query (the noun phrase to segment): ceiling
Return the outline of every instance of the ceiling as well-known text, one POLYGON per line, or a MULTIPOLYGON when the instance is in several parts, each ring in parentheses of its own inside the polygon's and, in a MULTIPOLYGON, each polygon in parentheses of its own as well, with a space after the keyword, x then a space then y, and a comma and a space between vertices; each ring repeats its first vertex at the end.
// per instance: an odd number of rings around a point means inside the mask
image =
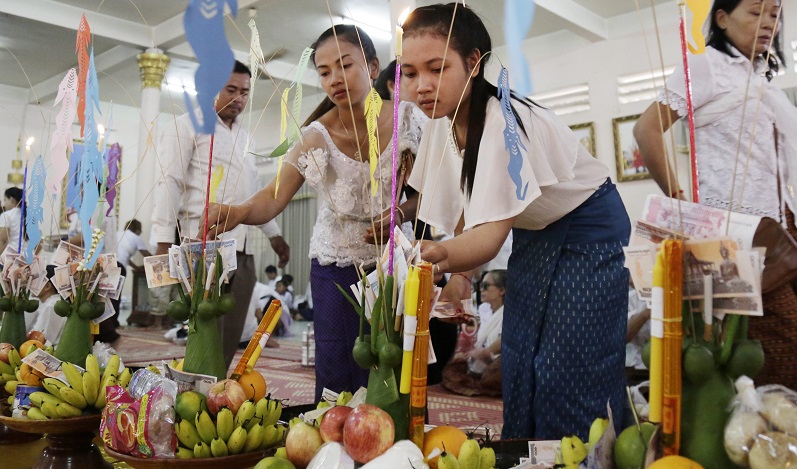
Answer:
MULTIPOLYGON (((100 84, 101 100, 137 106, 140 95, 140 81, 135 56, 148 47, 158 46, 173 59, 167 74, 167 82, 192 84, 195 67, 192 51, 184 39, 181 16, 189 0, 15 0, 0 2, 0 86, 18 88, 27 95, 28 102, 50 103, 62 77, 76 62, 74 43, 81 14, 85 13, 92 30, 92 41, 100 84)), ((383 64, 390 59, 390 6, 388 0, 238 0, 237 17, 226 20, 226 34, 238 58, 247 60, 250 31, 247 24, 253 16, 258 26, 263 51, 270 60, 266 69, 274 80, 292 80, 294 67, 303 49, 311 44, 320 32, 347 17, 383 30, 384 40, 371 33, 383 64)), ((528 38, 563 32, 594 41, 608 38, 610 19, 635 10, 635 0, 536 0, 536 13, 528 38)), ((497 46, 502 44, 503 0, 468 0, 467 4, 481 14, 497 46)), ((275 89, 270 79, 262 79, 254 101, 255 108, 264 106, 275 89)), ((317 86, 315 75, 305 79, 305 85, 317 86)), ((437 1, 419 0, 418 5, 432 4, 437 1)), ((672 0, 652 0, 657 4, 674 2, 672 0)), ((640 0, 649 6, 649 0, 640 0)))

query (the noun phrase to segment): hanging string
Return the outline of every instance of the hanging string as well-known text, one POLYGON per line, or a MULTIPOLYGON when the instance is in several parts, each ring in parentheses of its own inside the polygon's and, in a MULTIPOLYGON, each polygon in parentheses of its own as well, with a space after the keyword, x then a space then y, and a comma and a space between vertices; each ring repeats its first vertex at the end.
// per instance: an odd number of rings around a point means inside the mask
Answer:
POLYGON ((400 87, 400 56, 397 55, 394 80, 393 113, 392 160, 390 221, 389 244, 389 254, 388 275, 393 275, 394 267, 394 233, 396 224, 395 217, 397 202, 397 169, 398 147, 399 117, 400 87))
POLYGON ((202 246, 202 252, 205 253, 208 228, 208 213, 210 198, 210 190, 212 175, 212 169, 213 151, 215 134, 211 134, 210 141, 210 146, 208 168, 207 182, 206 191, 203 229, 202 246))

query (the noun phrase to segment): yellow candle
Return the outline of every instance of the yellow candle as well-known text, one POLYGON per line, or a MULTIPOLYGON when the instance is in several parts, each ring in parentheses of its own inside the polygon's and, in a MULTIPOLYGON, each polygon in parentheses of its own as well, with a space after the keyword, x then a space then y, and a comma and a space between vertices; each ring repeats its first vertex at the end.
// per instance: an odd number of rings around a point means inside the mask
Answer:
POLYGON ((417 270, 414 266, 410 266, 409 274, 405 283, 405 300, 403 356, 402 363, 400 385, 400 394, 409 394, 411 390, 412 362, 416 328, 417 330, 417 307, 419 284, 419 279, 417 270))
POLYGON ((653 270, 651 316, 651 340, 649 406, 649 420, 654 423, 660 423, 662 419, 662 391, 663 369, 663 342, 664 332, 663 328, 664 276, 664 263, 663 252, 658 252, 653 270))

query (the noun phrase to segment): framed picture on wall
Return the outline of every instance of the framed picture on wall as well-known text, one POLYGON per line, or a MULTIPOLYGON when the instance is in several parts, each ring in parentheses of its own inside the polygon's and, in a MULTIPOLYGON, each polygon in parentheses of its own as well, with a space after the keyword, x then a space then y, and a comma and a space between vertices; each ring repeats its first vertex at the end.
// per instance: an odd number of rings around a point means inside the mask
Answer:
MULTIPOLYGON (((70 225, 69 214, 78 209, 80 205, 81 196, 80 169, 80 164, 85 148, 84 142, 77 139, 73 141, 73 151, 68 155, 69 161, 69 168, 66 176, 62 181, 62 186, 59 223, 61 229, 68 229, 70 225)), ((114 212, 118 221, 120 197, 120 192, 118 184, 114 201, 114 212)), ((107 144, 105 157, 107 158, 107 153, 111 146, 107 144)), ((104 193, 100 195, 101 202, 105 200, 104 193)), ((120 156, 119 164, 121 168, 121 156, 120 156)))
POLYGON ((597 157, 596 153, 595 132, 595 126, 594 122, 570 125, 570 128, 576 135, 579 141, 589 152, 593 157, 597 157))
POLYGON ((644 163, 637 142, 633 135, 633 128, 640 115, 633 115, 613 119, 613 128, 617 170, 617 178, 618 182, 648 179, 652 177, 644 163))

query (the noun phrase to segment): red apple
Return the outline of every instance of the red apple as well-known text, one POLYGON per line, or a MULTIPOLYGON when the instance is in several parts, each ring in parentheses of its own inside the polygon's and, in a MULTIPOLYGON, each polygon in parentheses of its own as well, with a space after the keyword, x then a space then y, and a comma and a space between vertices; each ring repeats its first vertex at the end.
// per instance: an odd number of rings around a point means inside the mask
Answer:
POLYGON ((222 407, 227 407, 231 410, 233 414, 236 414, 241 405, 247 400, 245 392, 241 385, 237 381, 226 379, 216 383, 209 389, 207 397, 207 405, 209 412, 215 416, 222 407))
POLYGON ((395 436, 395 430, 394 423, 390 415, 378 407, 367 404, 361 404, 350 413, 344 425, 343 436, 343 443, 347 452, 355 461, 365 464, 380 455, 393 445, 395 436))
POLYGON ((44 331, 31 330, 28 334, 26 339, 39 341, 40 343, 45 344, 46 342, 46 338, 43 332, 44 331))
POLYGON ((346 406, 335 406, 329 410, 324 414, 319 428, 322 439, 326 442, 334 441, 339 442, 343 442, 343 427, 347 418, 353 410, 353 408, 346 406))
POLYGON ((13 345, 9 343, 0 343, 0 361, 2 361, 8 364, 9 364, 8 353, 13 349, 14 349, 13 345))
POLYGON ((302 469, 306 468, 324 442, 318 429, 313 426, 303 422, 296 422, 290 429, 286 437, 285 448, 288 460, 295 465, 297 469, 302 469))

